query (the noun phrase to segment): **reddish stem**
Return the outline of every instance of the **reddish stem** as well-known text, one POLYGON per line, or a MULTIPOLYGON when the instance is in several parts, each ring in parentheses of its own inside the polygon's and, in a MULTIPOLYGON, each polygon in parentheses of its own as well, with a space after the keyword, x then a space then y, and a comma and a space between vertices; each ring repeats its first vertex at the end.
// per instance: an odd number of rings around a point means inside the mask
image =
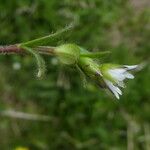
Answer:
MULTIPOLYGON (((0 46, 0 54, 22 54, 26 52, 24 51, 22 51, 24 50, 17 45, 9 45, 7 46, 0 46)), ((36 50, 41 54, 50 55, 54 55, 55 54, 54 51, 55 48, 53 47, 38 47, 33 49, 36 50)))
POLYGON ((16 45, 10 45, 6 46, 0 46, 0 54, 9 54, 22 53, 22 49, 20 48, 16 45))

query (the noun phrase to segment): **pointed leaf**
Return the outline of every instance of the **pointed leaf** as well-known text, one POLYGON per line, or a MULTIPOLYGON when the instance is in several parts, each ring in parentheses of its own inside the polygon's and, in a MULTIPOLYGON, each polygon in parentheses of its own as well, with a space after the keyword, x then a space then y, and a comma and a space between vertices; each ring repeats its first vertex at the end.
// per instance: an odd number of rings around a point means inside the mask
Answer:
POLYGON ((43 37, 32 40, 21 44, 19 45, 22 46, 33 47, 46 45, 52 41, 56 38, 60 37, 62 34, 66 34, 65 33, 73 28, 73 25, 71 25, 57 32, 43 37))
POLYGON ((37 77, 40 78, 43 76, 44 76, 46 69, 45 62, 41 56, 34 50, 28 47, 22 46, 23 49, 32 54, 35 58, 37 63, 38 69, 37 77))

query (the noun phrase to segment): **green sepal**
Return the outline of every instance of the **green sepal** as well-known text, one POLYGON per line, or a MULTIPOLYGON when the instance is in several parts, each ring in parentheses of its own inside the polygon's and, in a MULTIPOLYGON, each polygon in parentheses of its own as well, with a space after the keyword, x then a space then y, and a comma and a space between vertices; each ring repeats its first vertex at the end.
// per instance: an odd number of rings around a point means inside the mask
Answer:
POLYGON ((80 57, 84 57, 93 58, 100 58, 110 54, 111 52, 110 51, 96 52, 90 52, 85 49, 81 47, 79 47, 81 51, 80 57))
POLYGON ((83 57, 96 58, 100 58, 107 55, 111 53, 110 51, 106 51, 102 52, 91 52, 81 53, 80 56, 83 57))
POLYGON ((81 80, 83 84, 83 87, 87 87, 87 83, 86 76, 79 66, 76 64, 77 71, 79 72, 81 80))

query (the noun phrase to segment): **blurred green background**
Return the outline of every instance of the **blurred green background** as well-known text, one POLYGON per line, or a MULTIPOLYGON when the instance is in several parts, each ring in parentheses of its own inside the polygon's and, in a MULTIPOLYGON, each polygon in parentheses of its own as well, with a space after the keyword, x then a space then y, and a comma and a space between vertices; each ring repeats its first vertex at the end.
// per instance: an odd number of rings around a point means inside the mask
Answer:
MULTIPOLYGON (((129 81, 123 95, 119 101, 101 89, 97 88, 93 83, 89 82, 86 89, 82 86, 79 74, 73 69, 63 67, 58 64, 56 59, 49 56, 44 57, 47 64, 47 73, 44 79, 39 80, 35 77, 36 71, 35 61, 32 56, 2 55, 0 57, 0 150, 127 150, 150 150, 150 68, 148 64, 142 71, 136 73, 136 79, 129 81), (36 116, 38 120, 34 120, 34 116, 27 116, 27 118, 17 119, 7 113, 11 110, 14 112, 23 112, 31 114, 46 115, 51 119, 42 120, 44 116, 36 116)), ((11 44, 22 42, 49 34, 63 28, 73 22, 76 26, 75 30, 70 31, 69 35, 61 38, 58 42, 54 43, 54 46, 67 42, 72 42, 80 45, 91 51, 100 50, 110 50, 112 55, 99 61, 102 62, 112 62, 122 64, 136 64, 149 60, 150 54, 149 36, 150 18, 150 5, 149 0, 60 0, 0 0, 0 45, 11 44)))

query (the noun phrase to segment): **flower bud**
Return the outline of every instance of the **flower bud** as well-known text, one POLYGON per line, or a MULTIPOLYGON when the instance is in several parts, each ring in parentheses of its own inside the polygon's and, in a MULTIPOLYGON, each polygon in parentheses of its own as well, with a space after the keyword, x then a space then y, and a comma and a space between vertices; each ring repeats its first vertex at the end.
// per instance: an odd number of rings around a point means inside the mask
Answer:
POLYGON ((79 63, 78 64, 80 68, 86 76, 87 76, 98 85, 101 87, 103 87, 103 83, 102 76, 101 72, 99 68, 99 64, 96 62, 92 60, 94 59, 81 57, 79 60, 79 63))
POLYGON ((99 70, 99 65, 90 58, 80 58, 79 63, 80 68, 84 71, 85 74, 91 78, 92 78, 96 75, 101 75, 100 68, 99 70))
POLYGON ((73 44, 66 44, 56 47, 55 52, 56 56, 57 56, 61 63, 68 65, 72 65, 77 63, 79 59, 80 53, 80 49, 77 45, 73 44))

